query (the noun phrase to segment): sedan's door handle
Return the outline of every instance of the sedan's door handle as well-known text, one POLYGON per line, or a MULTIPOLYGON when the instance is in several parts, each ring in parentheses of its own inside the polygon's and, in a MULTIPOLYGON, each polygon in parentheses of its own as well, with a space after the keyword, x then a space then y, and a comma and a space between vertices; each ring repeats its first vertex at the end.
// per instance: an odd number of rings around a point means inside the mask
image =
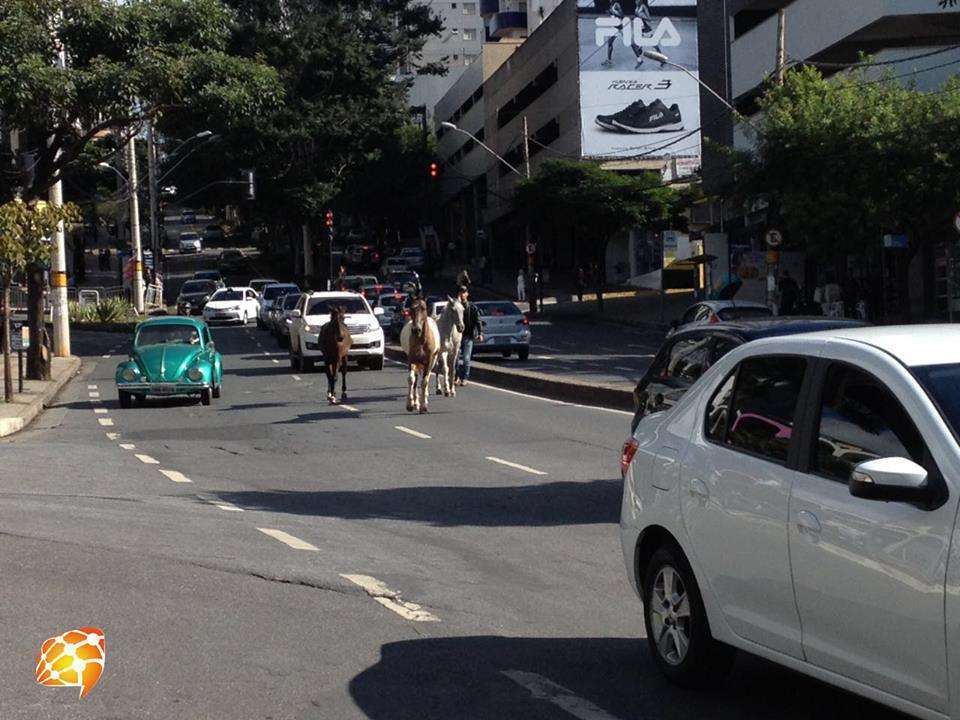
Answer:
POLYGON ((689 488, 690 495, 699 497, 705 500, 709 498, 709 491, 705 483, 699 479, 692 479, 690 482, 690 490, 689 488))
POLYGON ((821 531, 821 525, 818 519, 813 513, 803 510, 797 513, 797 523, 798 531, 802 534, 820 535, 821 531))

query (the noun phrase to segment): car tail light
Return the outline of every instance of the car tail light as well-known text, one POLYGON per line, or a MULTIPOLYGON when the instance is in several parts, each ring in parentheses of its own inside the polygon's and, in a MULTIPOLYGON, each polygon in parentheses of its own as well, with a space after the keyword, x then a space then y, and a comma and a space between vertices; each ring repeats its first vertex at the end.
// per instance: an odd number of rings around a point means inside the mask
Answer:
POLYGON ((718 323, 721 321, 720 320, 719 316, 715 313, 711 313, 709 320, 710 325, 711 324, 718 323))
POLYGON ((408 309, 404 309, 403 312, 403 316, 406 318, 410 317, 411 314, 409 310, 408 309))
POLYGON ((631 463, 638 448, 638 444, 635 438, 631 438, 625 442, 621 453, 620 464, 621 474, 625 477, 631 463))
POLYGON ((524 317, 516 322, 517 325, 528 326, 530 325, 528 317, 524 316, 524 317))

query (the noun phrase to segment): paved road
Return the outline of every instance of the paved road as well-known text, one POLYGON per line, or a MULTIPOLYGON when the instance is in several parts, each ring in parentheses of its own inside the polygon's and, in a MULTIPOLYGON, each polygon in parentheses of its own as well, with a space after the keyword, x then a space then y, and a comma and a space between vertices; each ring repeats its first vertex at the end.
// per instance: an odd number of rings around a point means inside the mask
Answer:
POLYGON ((411 718, 548 718, 627 719, 895 717, 875 706, 754 659, 741 659, 727 688, 714 694, 691 694, 668 686, 654 670, 643 640, 640 605, 625 583, 616 525, 620 496, 616 458, 629 418, 625 414, 556 403, 473 385, 454 399, 437 399, 426 417, 403 412, 404 378, 398 368, 351 374, 349 408, 323 404, 320 374, 292 375, 265 335, 253 329, 215 330, 226 368, 224 397, 209 407, 169 399, 120 410, 111 378, 122 336, 83 334, 75 344, 86 357, 81 374, 34 427, 0 446, 4 481, 0 502, 0 599, 4 620, 0 649, 8 667, 0 692, 0 715, 4 720, 58 718, 411 718), (43 689, 32 682, 33 659, 42 640, 71 626, 103 627, 107 641, 106 673, 83 702, 73 689, 43 689))

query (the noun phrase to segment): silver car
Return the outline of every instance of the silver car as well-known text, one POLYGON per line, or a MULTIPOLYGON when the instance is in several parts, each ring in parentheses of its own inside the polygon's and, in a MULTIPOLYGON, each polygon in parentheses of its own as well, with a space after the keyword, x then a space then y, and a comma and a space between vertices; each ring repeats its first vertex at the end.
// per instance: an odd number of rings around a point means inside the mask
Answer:
POLYGON ((529 356, 531 337, 529 320, 512 301, 481 301, 473 304, 478 308, 481 319, 483 342, 474 343, 473 354, 499 352, 504 357, 509 357, 515 353, 521 361, 526 361, 529 356))
POLYGON ((289 346, 290 329, 292 322, 292 312, 297 306, 302 295, 299 291, 285 295, 277 301, 271 309, 272 326, 271 331, 277 339, 279 347, 285 348, 289 346))

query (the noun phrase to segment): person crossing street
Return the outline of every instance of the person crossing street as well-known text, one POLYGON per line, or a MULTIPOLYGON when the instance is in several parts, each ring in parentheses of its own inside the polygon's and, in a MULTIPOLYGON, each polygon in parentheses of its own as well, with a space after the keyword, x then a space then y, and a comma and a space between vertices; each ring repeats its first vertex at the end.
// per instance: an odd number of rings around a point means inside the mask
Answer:
POLYGON ((458 299, 464 307, 464 327, 461 345, 461 353, 457 368, 455 384, 464 387, 470 375, 471 364, 474 342, 483 342, 482 325, 478 308, 469 299, 469 289, 465 286, 461 285, 458 290, 458 299))

